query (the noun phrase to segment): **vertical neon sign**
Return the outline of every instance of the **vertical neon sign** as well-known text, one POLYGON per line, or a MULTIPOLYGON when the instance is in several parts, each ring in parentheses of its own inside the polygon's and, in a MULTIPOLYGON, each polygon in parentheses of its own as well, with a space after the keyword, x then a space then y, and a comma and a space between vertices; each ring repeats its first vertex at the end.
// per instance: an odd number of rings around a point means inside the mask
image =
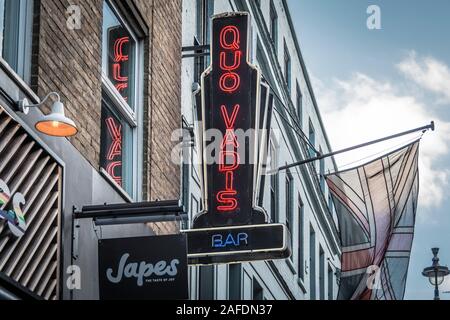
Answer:
POLYGON ((267 222, 266 215, 262 212, 255 210, 255 178, 257 170, 258 133, 260 117, 259 98, 260 74, 256 67, 249 63, 249 15, 245 13, 235 13, 215 16, 212 21, 211 58, 211 65, 202 76, 202 109, 203 133, 211 129, 219 130, 223 136, 215 155, 216 161, 211 164, 205 161, 208 142, 204 140, 201 147, 203 156, 203 201, 204 212, 200 213, 194 220, 194 228, 202 228, 238 225, 261 224, 267 222), (237 132, 249 133, 249 139, 240 139, 237 132))

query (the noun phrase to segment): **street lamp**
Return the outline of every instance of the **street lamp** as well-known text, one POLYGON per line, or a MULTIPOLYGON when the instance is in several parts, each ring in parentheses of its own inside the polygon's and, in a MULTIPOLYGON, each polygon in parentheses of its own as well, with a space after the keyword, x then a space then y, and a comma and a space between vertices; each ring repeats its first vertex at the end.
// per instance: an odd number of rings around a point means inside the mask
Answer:
POLYGON ((428 278, 430 283, 435 287, 435 293, 434 300, 440 300, 439 293, 439 287, 443 282, 445 277, 450 274, 448 267, 440 266, 439 263, 439 259, 437 256, 440 248, 432 248, 432 252, 434 256, 432 260, 433 262, 432 266, 428 267, 423 270, 422 275, 428 278))

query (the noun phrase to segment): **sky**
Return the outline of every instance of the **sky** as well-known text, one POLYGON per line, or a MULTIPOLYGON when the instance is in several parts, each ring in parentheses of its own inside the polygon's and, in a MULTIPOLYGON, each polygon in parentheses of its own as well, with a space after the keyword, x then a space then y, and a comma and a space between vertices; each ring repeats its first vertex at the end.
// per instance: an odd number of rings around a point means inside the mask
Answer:
MULTIPOLYGON (((447 191, 450 179, 450 43, 448 35, 450 30, 450 0, 372 0, 287 0, 305 62, 331 144, 335 150, 380 137, 429 124, 432 119, 436 122, 436 131, 425 134, 421 143, 420 164, 420 191, 415 234, 408 276, 405 299, 428 300, 433 298, 433 289, 426 278, 421 275, 423 268, 430 266, 432 257, 431 248, 440 247, 440 264, 450 265, 450 197, 447 191), (370 5, 376 5, 380 10, 380 29, 368 29, 367 20, 373 22, 373 11, 367 12, 370 5)), ((363 159, 399 146, 418 137, 413 135, 401 139, 341 156, 336 159, 340 167, 353 166, 356 159, 363 159)), ((441 288, 441 299, 450 300, 450 275, 441 288)))

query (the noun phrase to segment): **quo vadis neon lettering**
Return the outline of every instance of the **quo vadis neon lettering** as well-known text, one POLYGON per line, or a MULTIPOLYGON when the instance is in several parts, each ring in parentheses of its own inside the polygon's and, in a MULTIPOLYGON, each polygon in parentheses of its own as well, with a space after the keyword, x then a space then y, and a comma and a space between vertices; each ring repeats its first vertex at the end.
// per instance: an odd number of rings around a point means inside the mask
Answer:
MULTIPOLYGON (((239 146, 235 132, 235 126, 241 107, 239 103, 232 106, 220 105, 221 118, 224 123, 226 128, 223 140, 221 144, 219 155, 219 172, 225 176, 225 185, 223 190, 217 193, 217 200, 218 204, 217 209, 220 212, 232 212, 238 207, 237 192, 234 185, 234 179, 235 171, 240 167, 240 159, 237 151, 239 146)), ((238 72, 242 62, 242 51, 240 47, 240 33, 236 26, 224 26, 220 33, 220 69, 221 75, 219 79, 219 87, 222 92, 229 95, 233 94, 241 87, 241 77, 238 72)))
POLYGON ((27 228, 27 226, 22 209, 22 206, 25 205, 26 201, 24 197, 21 193, 16 193, 12 196, 9 188, 5 182, 0 179, 0 221, 3 220, 7 224, 12 235, 18 238, 23 236, 27 228))

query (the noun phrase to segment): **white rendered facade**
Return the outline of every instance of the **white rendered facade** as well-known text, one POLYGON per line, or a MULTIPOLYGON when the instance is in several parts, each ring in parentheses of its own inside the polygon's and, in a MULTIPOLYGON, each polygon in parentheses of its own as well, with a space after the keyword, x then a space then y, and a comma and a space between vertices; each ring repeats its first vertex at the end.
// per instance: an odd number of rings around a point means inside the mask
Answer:
MULTIPOLYGON (((266 299, 271 300, 302 299, 334 299, 337 294, 336 274, 339 267, 339 247, 337 233, 333 223, 334 211, 330 203, 328 190, 320 174, 335 171, 335 164, 331 157, 323 162, 282 171, 276 176, 266 176, 264 188, 264 208, 277 222, 286 223, 287 213, 291 212, 290 226, 293 246, 291 259, 248 263, 240 265, 220 265, 212 267, 190 267, 190 299, 230 299, 237 300, 266 299), (286 206, 290 199, 290 210, 286 206)), ((286 2, 281 0, 183 0, 183 47, 209 44, 208 17, 212 14, 235 11, 249 11, 251 18, 251 61, 260 68, 264 77, 269 83, 276 96, 272 121, 272 131, 280 133, 273 135, 271 141, 272 149, 276 150, 275 162, 277 166, 289 164, 309 157, 310 150, 300 136, 302 131, 314 145, 315 149, 325 153, 331 150, 298 45, 286 2)), ((182 60, 182 114, 185 127, 194 123, 194 105, 193 90, 201 72, 208 63, 208 58, 186 58, 182 60)), ((184 164, 183 194, 191 218, 200 211, 201 195, 197 166, 184 164)), ((184 148, 190 160, 196 157, 196 148, 184 148)))

